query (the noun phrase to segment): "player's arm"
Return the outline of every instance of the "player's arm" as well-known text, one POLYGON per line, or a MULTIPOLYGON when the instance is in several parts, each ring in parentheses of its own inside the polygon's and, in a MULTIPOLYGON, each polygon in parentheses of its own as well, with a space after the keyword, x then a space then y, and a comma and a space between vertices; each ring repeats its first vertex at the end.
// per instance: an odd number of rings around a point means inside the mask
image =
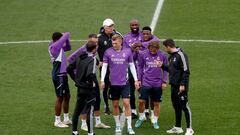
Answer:
MULTIPOLYGON (((167 83, 168 79, 168 72, 165 70, 163 70, 163 82, 166 83, 167 83)), ((163 65, 168 65, 168 60, 166 55, 164 53, 163 61, 163 65)))
POLYGON ((80 48, 71 54, 67 59, 68 62, 71 63, 76 60, 76 58, 80 56, 80 55, 83 51, 83 47, 80 48))
POLYGON ((107 71, 107 69, 109 61, 108 55, 107 51, 104 53, 102 67, 101 72, 101 76, 100 81, 101 79, 101 85, 100 83, 101 86, 102 91, 103 90, 105 86, 105 83, 104 82, 107 71))
POLYGON ((131 51, 129 48, 130 52, 130 55, 128 59, 129 65, 130 70, 133 76, 135 83, 135 88, 138 89, 139 89, 140 85, 139 87, 139 84, 137 76, 136 68, 134 64, 133 56, 131 51))
POLYGON ((67 39, 64 46, 63 47, 64 51, 70 51, 71 49, 70 39, 67 39))
POLYGON ((61 47, 62 49, 65 43, 69 38, 70 37, 70 33, 68 32, 64 32, 66 33, 63 33, 62 37, 58 40, 52 43, 50 49, 52 55, 56 57, 57 57, 61 49, 61 47))
POLYGON ((186 55, 181 52, 179 53, 180 57, 180 65, 183 72, 182 77, 182 81, 181 79, 180 85, 182 85, 186 86, 188 84, 189 80, 190 73, 188 59, 186 55))
MULTIPOLYGON (((137 66, 137 76, 139 81, 141 81, 142 80, 143 72, 144 61, 143 60, 142 55, 143 54, 139 53, 138 62, 136 66, 137 66)), ((140 85, 141 85, 141 84, 140 83, 140 85)))

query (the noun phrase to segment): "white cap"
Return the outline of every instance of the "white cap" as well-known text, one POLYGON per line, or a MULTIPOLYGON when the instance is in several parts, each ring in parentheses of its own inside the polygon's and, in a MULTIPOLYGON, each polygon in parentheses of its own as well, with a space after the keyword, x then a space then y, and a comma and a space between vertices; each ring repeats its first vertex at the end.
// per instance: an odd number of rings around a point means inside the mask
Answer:
POLYGON ((114 25, 114 23, 112 19, 107 18, 107 20, 106 18, 103 22, 103 26, 109 26, 114 25))

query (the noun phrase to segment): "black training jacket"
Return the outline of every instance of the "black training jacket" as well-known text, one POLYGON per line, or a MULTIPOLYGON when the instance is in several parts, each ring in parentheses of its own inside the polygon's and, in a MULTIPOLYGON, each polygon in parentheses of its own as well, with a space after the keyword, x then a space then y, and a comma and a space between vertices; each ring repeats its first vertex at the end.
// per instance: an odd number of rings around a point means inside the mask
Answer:
POLYGON ((187 55, 179 48, 178 47, 178 51, 171 54, 170 53, 169 60, 169 65, 164 65, 162 66, 163 70, 167 70, 169 73, 169 84, 177 86, 182 85, 187 86, 189 82, 189 74, 190 76, 189 64, 187 55))
POLYGON ((83 93, 91 93, 93 89, 94 85, 95 82, 95 84, 97 83, 96 72, 96 58, 92 56, 88 56, 88 53, 84 52, 74 61, 74 62, 67 67, 67 72, 73 80, 75 82, 75 86, 79 88, 78 92, 83 93), (76 69, 76 73, 75 75, 75 71, 76 69))
POLYGON ((108 48, 112 47, 112 41, 111 39, 114 34, 118 34, 121 35, 120 33, 114 30, 112 34, 109 36, 105 33, 103 27, 100 29, 100 31, 98 35, 98 50, 97 50, 99 57, 101 63, 103 61, 103 57, 104 53, 108 48))

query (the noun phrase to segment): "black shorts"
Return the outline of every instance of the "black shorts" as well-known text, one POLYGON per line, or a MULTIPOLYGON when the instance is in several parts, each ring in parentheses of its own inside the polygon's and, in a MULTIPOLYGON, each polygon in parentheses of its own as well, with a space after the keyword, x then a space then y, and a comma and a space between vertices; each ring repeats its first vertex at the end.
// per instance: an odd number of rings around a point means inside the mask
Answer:
POLYGON ((130 98, 130 88, 129 84, 121 86, 116 85, 112 85, 110 86, 109 95, 109 99, 114 100, 118 100, 121 98, 119 97, 126 98, 130 98))
POLYGON ((140 90, 139 100, 140 99, 146 100, 150 97, 149 96, 151 97, 153 102, 161 102, 162 100, 162 91, 161 87, 156 87, 142 86, 140 90))
POLYGON ((55 92, 57 97, 61 97, 65 95, 69 95, 70 94, 68 82, 68 78, 66 74, 66 77, 65 75, 63 76, 55 76, 53 79, 53 83, 55 88, 55 92))

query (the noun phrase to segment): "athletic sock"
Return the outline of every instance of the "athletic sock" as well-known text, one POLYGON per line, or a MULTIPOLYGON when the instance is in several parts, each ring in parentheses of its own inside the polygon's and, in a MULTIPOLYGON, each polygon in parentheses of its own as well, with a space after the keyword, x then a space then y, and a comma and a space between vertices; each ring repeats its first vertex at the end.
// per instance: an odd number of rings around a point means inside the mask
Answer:
POLYGON ((131 122, 132 124, 132 120, 131 116, 128 116, 126 117, 127 121, 128 128, 132 128, 131 122))
POLYGON ((139 120, 144 120, 145 118, 145 113, 139 113, 139 120))
POLYGON ((117 115, 115 116, 114 117, 115 120, 116 126, 120 126, 120 122, 119 115, 117 115))
POLYGON ((158 121, 158 116, 153 116, 153 123, 157 123, 158 121))
POLYGON ((87 125, 86 120, 82 119, 82 126, 87 125))
POLYGON ((55 114, 55 122, 60 122, 61 120, 60 116, 56 116, 55 114))
POLYGON ((100 116, 96 116, 95 119, 96 125, 101 124, 101 120, 100 116))
POLYGON ((64 113, 64 121, 68 121, 69 119, 69 114, 68 113, 64 113))

